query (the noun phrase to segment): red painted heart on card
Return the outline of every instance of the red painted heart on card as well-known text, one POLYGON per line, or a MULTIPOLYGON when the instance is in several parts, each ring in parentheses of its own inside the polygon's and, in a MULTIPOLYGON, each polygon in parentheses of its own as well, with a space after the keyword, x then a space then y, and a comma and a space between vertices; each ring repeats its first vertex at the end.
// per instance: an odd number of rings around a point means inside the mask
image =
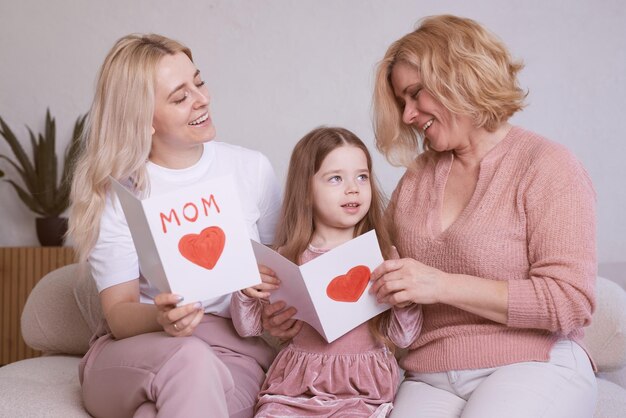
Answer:
POLYGON ((180 239, 178 247, 181 255, 193 263, 210 270, 214 268, 222 253, 225 243, 225 234, 223 230, 217 226, 212 226, 204 229, 198 234, 187 234, 180 239))
POLYGON ((351 268, 346 274, 335 277, 329 284, 326 291, 328 297, 335 301, 344 302, 354 302, 358 301, 367 286, 371 274, 369 267, 362 265, 351 268))

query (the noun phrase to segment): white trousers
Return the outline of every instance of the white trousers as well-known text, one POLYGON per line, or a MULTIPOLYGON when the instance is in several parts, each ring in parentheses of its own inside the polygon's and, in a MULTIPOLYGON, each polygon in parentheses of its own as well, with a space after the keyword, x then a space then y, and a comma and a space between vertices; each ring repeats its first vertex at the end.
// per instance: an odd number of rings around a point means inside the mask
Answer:
POLYGON ((549 362, 522 362, 494 368, 433 373, 407 373, 405 379, 400 386, 390 418, 504 418, 593 418, 597 395, 597 383, 588 356, 578 344, 568 340, 561 340, 552 349, 549 362))

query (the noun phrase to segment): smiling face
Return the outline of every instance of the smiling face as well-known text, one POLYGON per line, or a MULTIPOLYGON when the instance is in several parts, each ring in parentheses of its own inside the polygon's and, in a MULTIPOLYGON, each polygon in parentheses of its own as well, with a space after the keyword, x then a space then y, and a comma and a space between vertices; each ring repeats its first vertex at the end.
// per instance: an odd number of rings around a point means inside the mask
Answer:
POLYGON ((183 150, 196 147, 200 144, 212 140, 215 135, 215 129, 209 114, 209 99, 208 90, 197 69, 188 56, 181 52, 173 55, 165 55, 159 63, 156 74, 155 100, 153 122, 153 153, 165 153, 178 150, 183 150))
POLYGON ((312 178, 313 206, 313 219, 316 230, 328 232, 333 231, 353 233, 354 227, 368 212, 371 202, 371 196, 370 173, 368 167, 367 159, 363 150, 354 146, 344 145, 333 150, 325 157, 319 169, 312 178))
POLYGON ((471 119, 466 116, 455 115, 447 109, 427 91, 423 87, 419 71, 414 67, 404 62, 398 62, 393 66, 390 79, 395 96, 402 110, 402 123, 415 127, 428 141, 431 149, 438 151, 455 150, 472 129, 471 119))

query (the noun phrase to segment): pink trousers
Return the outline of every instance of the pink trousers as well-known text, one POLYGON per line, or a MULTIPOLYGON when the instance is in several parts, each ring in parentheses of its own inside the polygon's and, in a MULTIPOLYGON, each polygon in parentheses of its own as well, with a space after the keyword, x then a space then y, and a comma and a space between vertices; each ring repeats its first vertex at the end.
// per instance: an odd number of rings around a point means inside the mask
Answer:
POLYGON ((97 339, 83 359, 79 370, 85 407, 90 414, 97 417, 183 417, 227 417, 252 418, 254 405, 267 368, 273 359, 274 351, 260 338, 242 338, 238 336, 230 320, 212 315, 205 315, 192 336, 174 338, 163 332, 148 333, 116 341, 109 333, 97 339))

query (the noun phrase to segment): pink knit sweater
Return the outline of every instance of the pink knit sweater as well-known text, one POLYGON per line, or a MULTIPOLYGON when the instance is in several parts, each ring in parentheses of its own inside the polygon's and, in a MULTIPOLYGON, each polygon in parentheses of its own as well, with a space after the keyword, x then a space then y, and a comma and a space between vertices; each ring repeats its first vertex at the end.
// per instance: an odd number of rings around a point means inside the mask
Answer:
POLYGON ((518 127, 513 127, 506 137, 491 150, 481 162, 479 178, 472 198, 457 220, 443 232, 441 225, 442 199, 447 178, 454 157, 453 153, 427 152, 419 156, 417 167, 407 170, 393 194, 388 212, 392 219, 397 247, 402 257, 410 257, 446 272, 471 275, 488 279, 508 281, 508 323, 503 325, 445 304, 423 305, 423 329, 400 364, 407 370, 418 372, 432 372, 493 367, 523 361, 547 361, 553 343, 566 337, 580 343, 584 326, 589 324, 595 303, 594 287, 596 272, 595 217, 595 194, 590 179, 581 164, 564 147, 518 127))

